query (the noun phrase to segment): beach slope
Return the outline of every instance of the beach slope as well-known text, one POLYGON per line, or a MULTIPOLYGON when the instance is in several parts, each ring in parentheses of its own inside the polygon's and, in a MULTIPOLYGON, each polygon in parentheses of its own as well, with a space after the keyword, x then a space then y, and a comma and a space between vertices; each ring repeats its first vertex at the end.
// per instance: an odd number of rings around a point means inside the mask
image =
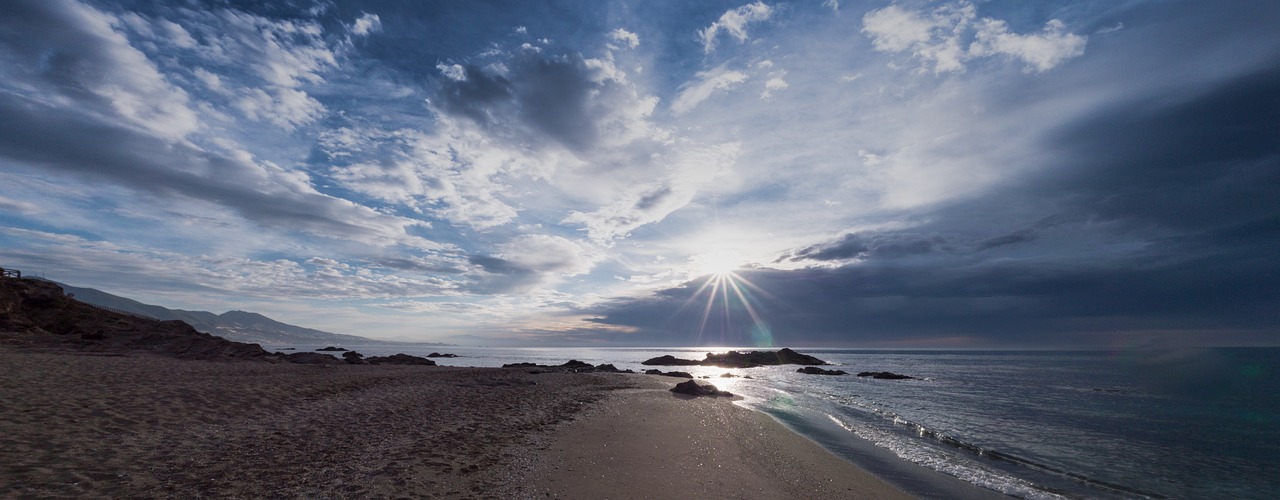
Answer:
POLYGON ((655 377, 637 382, 643 388, 620 391, 554 433, 531 477, 531 489, 541 497, 570 498, 874 498, 879 499, 912 498, 863 470, 835 456, 813 442, 790 431, 766 415, 734 405, 729 398, 693 397, 672 394, 667 390, 672 384, 655 377))

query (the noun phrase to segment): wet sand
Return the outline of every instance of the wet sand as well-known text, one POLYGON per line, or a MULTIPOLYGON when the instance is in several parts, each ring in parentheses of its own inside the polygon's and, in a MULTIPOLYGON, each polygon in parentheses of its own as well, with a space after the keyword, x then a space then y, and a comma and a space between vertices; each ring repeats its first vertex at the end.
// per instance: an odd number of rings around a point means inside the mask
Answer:
POLYGON ((146 497, 431 498, 515 497, 614 498, 677 497, 724 498, 893 498, 901 494, 766 417, 718 398, 684 399, 665 391, 679 380, 644 375, 529 373, 525 370, 404 366, 323 366, 241 361, 185 361, 155 356, 51 353, 0 347, 0 497, 146 497))
POLYGON ((863 498, 887 499, 912 498, 783 426, 764 414, 739 407, 726 398, 678 396, 666 390, 675 383, 659 376, 641 382, 642 389, 626 390, 584 414, 578 421, 557 431, 532 477, 533 489, 544 497, 565 498, 783 498, 838 499, 863 498))

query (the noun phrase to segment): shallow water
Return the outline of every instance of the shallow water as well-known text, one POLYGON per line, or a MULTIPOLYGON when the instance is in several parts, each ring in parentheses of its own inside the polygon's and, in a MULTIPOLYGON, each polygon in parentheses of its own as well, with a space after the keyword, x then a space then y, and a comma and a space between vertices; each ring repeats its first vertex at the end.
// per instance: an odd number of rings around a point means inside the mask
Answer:
MULTIPOLYGON (((877 380, 847 376, 803 375, 790 366, 738 369, 679 367, 746 398, 740 404, 769 413, 798 431, 919 496, 936 496, 937 483, 910 473, 911 468, 884 464, 884 455, 908 461, 988 489, 1023 498, 1274 498, 1280 483, 1280 415, 1280 348, 1232 348, 1169 351, 1061 352, 965 351, 886 351, 802 349, 847 371, 888 371, 914 376, 915 380, 877 380), (720 378, 726 372, 753 378, 720 378), (879 452, 867 451, 869 441, 879 452)), ((701 360, 707 348, 523 349, 429 347, 410 353, 451 352, 463 357, 435 359, 440 365, 491 366, 520 362, 559 364, 571 359, 641 371, 640 361, 665 354, 701 360)), ((391 354, 409 349, 348 345, 367 355, 391 354)))

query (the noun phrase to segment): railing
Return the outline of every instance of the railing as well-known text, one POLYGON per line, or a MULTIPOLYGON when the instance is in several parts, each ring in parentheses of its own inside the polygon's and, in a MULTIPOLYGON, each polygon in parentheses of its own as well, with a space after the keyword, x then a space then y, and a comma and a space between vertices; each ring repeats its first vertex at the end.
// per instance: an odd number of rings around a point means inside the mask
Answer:
POLYGON ((102 310, 143 319, 158 320, 158 318, 141 313, 127 311, 109 307, 80 301, 80 303, 102 310))
POLYGON ((21 271, 12 269, 8 269, 0 268, 0 277, 22 279, 21 271))

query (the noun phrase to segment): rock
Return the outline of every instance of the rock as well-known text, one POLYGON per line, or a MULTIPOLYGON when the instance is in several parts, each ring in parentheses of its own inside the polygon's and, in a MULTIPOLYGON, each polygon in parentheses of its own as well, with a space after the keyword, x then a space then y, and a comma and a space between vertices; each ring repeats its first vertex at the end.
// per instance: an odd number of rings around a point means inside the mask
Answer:
POLYGON ((347 349, 333 346, 330 346, 322 348, 316 349, 316 351, 327 352, 343 352, 348 351, 347 349))
POLYGON ((807 366, 796 371, 799 373, 821 375, 847 375, 847 372, 840 370, 828 370, 812 366, 807 366))
POLYGON ((562 368, 575 371, 594 370, 595 367, 591 364, 575 360, 571 360, 559 366, 562 368))
POLYGON ((859 377, 870 377, 874 379, 899 380, 912 379, 915 377, 888 372, 873 372, 867 371, 865 372, 860 372, 856 375, 859 377))
POLYGON ((784 348, 778 351, 755 351, 747 352, 731 351, 721 354, 708 353, 705 359, 700 361, 677 358, 668 355, 652 358, 643 362, 643 365, 669 366, 713 366, 725 368, 749 368, 754 367, 790 364, 805 365, 826 365, 826 362, 815 357, 798 353, 788 348, 784 348))
POLYGON ((734 378, 738 376, 734 374, 729 372, 726 372, 719 376, 722 378, 734 378))
POLYGON ((291 363, 304 364, 319 364, 323 365, 336 364, 342 364, 345 362, 332 355, 311 352, 298 352, 283 356, 284 360, 291 363))
POLYGON ((386 364, 409 365, 436 366, 435 362, 424 357, 408 355, 401 353, 390 356, 382 357, 369 357, 364 360, 369 364, 386 364))
POLYGON ((449 353, 442 354, 437 352, 433 352, 427 355, 428 358, 455 358, 459 356, 455 354, 447 354, 449 353))
POLYGON ((642 365, 659 366, 694 366, 702 364, 701 361, 676 358, 670 355, 666 355, 652 358, 641 363, 642 365))
POLYGON ((673 377, 688 378, 692 379, 693 375, 689 373, 685 372, 678 371, 662 372, 661 370, 653 369, 649 369, 651 370, 646 370, 645 374, 654 375, 668 376, 673 377))
POLYGON ((343 359, 349 364, 368 364, 366 360, 363 359, 363 355, 355 351, 350 351, 342 354, 343 359))
POLYGON ((503 368, 534 368, 538 370, 532 373, 551 373, 562 372, 585 373, 599 372, 622 373, 635 373, 630 370, 624 371, 618 370, 613 364, 603 364, 595 366, 588 363, 576 360, 572 360, 560 365, 541 365, 531 362, 511 363, 502 365, 503 368))
POLYGON ((185 322, 175 320, 163 321, 110 311, 81 302, 67 296, 57 284, 41 279, 0 279, 0 344, 5 344, 109 353, 141 352, 184 359, 251 359, 263 361, 276 358, 258 345, 235 342, 197 331, 185 322))
POLYGON ((727 368, 747 368, 761 366, 792 364, 803 365, 826 365, 826 362, 815 357, 798 353, 788 348, 784 348, 778 351, 758 351, 744 352, 730 351, 719 355, 708 353, 706 358, 701 364, 705 366, 715 366, 727 368))
POLYGON ((678 384, 669 391, 679 394, 686 394, 696 396, 711 396, 718 397, 720 396, 731 397, 734 395, 727 391, 723 391, 710 384, 702 385, 693 380, 689 380, 678 384))

